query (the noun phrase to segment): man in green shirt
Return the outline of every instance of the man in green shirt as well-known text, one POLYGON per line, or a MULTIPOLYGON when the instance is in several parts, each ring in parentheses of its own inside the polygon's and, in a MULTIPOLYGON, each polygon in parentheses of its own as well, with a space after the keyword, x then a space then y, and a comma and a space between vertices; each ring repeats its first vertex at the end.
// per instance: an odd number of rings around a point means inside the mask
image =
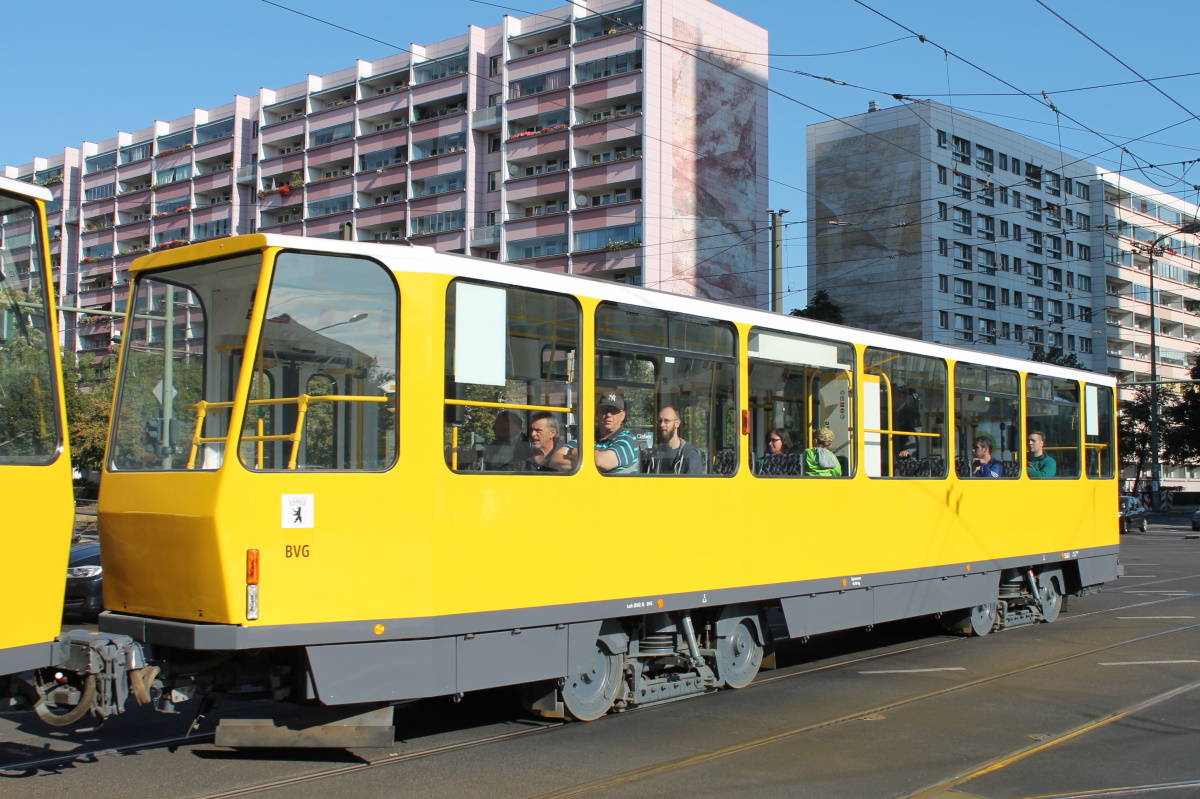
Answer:
POLYGON ((1044 452, 1045 440, 1044 434, 1040 431, 1029 431, 1027 442, 1029 448, 1027 467, 1028 476, 1032 479, 1053 478, 1056 474, 1056 460, 1044 452))

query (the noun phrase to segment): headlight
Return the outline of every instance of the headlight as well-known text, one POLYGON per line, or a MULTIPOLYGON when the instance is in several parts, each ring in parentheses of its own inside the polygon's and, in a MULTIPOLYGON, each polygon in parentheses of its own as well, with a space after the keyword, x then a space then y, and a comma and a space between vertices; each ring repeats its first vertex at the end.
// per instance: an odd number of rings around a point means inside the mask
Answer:
POLYGON ((102 566, 96 565, 69 567, 66 574, 70 578, 86 578, 98 576, 103 572, 102 566))

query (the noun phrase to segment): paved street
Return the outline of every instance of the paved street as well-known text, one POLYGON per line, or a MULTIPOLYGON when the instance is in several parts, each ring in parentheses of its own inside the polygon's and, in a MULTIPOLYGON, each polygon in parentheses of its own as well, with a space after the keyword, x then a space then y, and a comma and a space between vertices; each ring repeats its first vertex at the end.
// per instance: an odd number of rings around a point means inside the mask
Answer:
POLYGON ((1102 594, 1072 601, 1059 621, 971 639, 948 636, 927 619, 826 636, 780 650, 778 667, 743 689, 614 716, 589 724, 547 725, 524 717, 511 691, 468 695, 460 705, 437 699, 397 709, 398 741, 391 750, 331 751, 233 751, 216 748, 205 737, 213 720, 202 720, 197 742, 155 746, 184 732, 192 719, 133 711, 96 733, 47 731, 28 714, 0 716, 0 783, 4 797, 109 797, 114 793, 167 797, 267 796, 324 797, 336 792, 365 796, 634 797, 879 797, 914 796, 1037 797, 1091 795, 1200 795, 1200 729, 1200 539, 1190 538, 1189 513, 1154 517, 1148 533, 1123 536, 1122 559, 1128 574, 1102 594), (53 753, 74 753, 72 759, 54 760, 53 753))

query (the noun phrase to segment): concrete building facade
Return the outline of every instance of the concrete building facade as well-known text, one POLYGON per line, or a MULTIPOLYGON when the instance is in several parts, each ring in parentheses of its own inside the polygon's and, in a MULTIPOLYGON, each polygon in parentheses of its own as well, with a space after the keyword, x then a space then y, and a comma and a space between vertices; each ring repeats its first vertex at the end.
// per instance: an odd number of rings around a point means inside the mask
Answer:
MULTIPOLYGON (((847 324, 1020 357, 1057 347, 1091 370, 1112 373, 1124 382, 1150 380, 1151 345, 1150 244, 1163 248, 1154 258, 1158 369, 1160 379, 1187 378, 1188 359, 1200 346, 1200 239, 1178 231, 1200 219, 1198 206, 1015 133, 931 101, 882 109, 808 127, 808 290, 824 289, 842 307, 847 324)), ((1200 489, 1200 469, 1164 466, 1164 480, 1194 490, 1200 489)))
MULTIPOLYGON (((522 18, 509 15, 492 27, 471 26, 460 36, 340 70, 208 109, 4 168, 4 175, 50 187, 55 199, 50 222, 60 302, 105 312, 125 309, 129 264, 139 255, 162 247, 256 231, 412 244, 750 305, 766 297, 768 247, 764 237, 746 235, 767 208, 767 32, 705 0, 589 0, 522 18)), ((96 356, 106 352, 122 322, 103 315, 82 315, 63 324, 67 345, 96 356)))

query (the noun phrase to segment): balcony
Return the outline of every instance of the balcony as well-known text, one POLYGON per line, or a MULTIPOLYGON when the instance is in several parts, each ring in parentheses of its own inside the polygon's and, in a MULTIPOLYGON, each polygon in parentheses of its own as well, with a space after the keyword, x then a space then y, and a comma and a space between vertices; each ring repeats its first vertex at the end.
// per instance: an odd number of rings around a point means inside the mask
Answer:
POLYGON ((471 111, 471 126, 473 130, 485 131, 499 129, 502 119, 502 108, 498 105, 471 111))
POLYGON ((489 226, 475 227, 470 229, 470 243, 472 247, 482 247, 500 244, 500 225, 487 225, 489 226))

